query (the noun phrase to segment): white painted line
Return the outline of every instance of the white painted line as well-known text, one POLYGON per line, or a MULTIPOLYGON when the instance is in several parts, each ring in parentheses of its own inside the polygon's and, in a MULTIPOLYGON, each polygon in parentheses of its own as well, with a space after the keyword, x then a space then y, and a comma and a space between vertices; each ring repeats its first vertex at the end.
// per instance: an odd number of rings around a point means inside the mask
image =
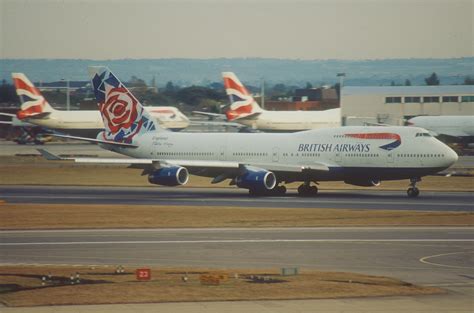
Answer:
POLYGON ((174 240, 142 241, 84 241, 62 242, 32 242, 10 243, 6 242, 0 243, 0 246, 24 246, 47 245, 96 245, 129 244, 191 244, 214 243, 295 243, 305 243, 309 242, 322 243, 341 243, 364 242, 474 242, 474 239, 238 239, 236 240, 174 240))
POLYGON ((420 262, 423 263, 436 266, 449 268, 468 269, 474 269, 474 267, 455 266, 446 264, 438 263, 427 261, 429 259, 446 256, 453 255, 463 254, 474 253, 474 251, 463 251, 461 252, 457 252, 440 254, 436 255, 426 256, 419 259, 420 262))

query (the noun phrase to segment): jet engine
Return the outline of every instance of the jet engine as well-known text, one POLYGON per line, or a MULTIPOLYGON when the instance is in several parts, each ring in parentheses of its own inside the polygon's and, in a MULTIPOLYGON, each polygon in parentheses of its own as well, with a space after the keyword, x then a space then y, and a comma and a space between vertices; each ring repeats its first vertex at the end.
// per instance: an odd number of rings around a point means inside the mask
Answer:
POLYGON ((168 186, 174 186, 183 185, 187 183, 189 176, 187 169, 183 167, 163 167, 151 173, 148 177, 148 181, 153 184, 168 186))
POLYGON ((241 175, 237 177, 235 181, 237 186, 241 188, 258 191, 264 191, 271 190, 275 187, 277 182, 275 174, 272 172, 261 169, 255 168, 246 168, 245 172, 241 175))
POLYGON ((349 184, 357 186, 368 187, 379 186, 381 182, 379 179, 353 179, 349 180, 345 180, 344 182, 347 184, 349 184))

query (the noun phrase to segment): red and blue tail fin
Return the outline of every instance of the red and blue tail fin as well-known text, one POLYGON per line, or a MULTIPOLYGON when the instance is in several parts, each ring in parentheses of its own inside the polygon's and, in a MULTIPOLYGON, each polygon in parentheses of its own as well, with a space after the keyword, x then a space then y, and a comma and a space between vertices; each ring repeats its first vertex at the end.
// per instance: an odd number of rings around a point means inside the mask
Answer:
POLYGON ((99 105, 99 109, 105 126, 105 130, 102 134, 103 139, 117 142, 132 143, 133 138, 137 135, 156 131, 160 128, 156 120, 152 118, 136 98, 119 80, 107 67, 89 67, 89 73, 95 95, 99 105))
POLYGON ((233 72, 223 72, 222 74, 227 95, 228 95, 231 103, 230 108, 226 113, 227 119, 230 121, 248 116, 263 111, 245 87, 233 72))
POLYGON ((49 104, 38 89, 34 85, 23 73, 12 73, 12 78, 17 94, 20 98, 21 104, 21 109, 17 113, 18 119, 22 120, 26 118, 37 116, 44 113, 48 112, 52 112, 54 110, 49 104))

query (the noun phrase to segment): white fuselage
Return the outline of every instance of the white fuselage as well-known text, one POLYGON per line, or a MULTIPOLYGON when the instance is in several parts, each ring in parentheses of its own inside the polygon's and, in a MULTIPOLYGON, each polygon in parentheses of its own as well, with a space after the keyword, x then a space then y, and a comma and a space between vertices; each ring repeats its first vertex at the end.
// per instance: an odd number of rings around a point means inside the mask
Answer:
MULTIPOLYGON (((355 126, 323 129, 284 134, 266 133, 184 133, 164 132, 148 133, 136 138, 134 142, 139 148, 102 147, 133 157, 162 160, 176 160, 176 164, 180 164, 179 160, 222 161, 232 161, 251 165, 266 164, 295 165, 303 167, 319 164, 327 165, 331 170, 324 174, 318 173, 314 180, 380 179, 385 180, 418 177, 438 172, 452 165, 457 159, 456 153, 446 145, 431 136, 423 129, 412 127, 361 127, 355 126), (347 134, 374 134, 389 135, 400 137, 400 144, 391 151, 381 148, 393 142, 393 139, 366 139, 347 137, 347 134)), ((280 181, 288 181, 303 180, 303 177, 283 172, 274 172, 280 181)))
MULTIPOLYGON (((67 133, 75 135, 82 135, 90 137, 94 137, 105 128, 99 110, 75 110, 71 111, 57 110, 51 110, 50 114, 41 118, 30 118, 23 120, 25 121, 45 128, 58 130, 67 133)), ((145 111, 146 109, 152 117, 156 118, 162 127, 173 130, 180 130, 187 127, 189 125, 189 121, 187 117, 177 109, 173 107, 145 107, 145 111)))
POLYGON ((420 116, 413 118, 408 121, 410 125, 424 128, 432 132, 436 135, 442 135, 462 138, 463 137, 474 137, 474 116, 420 116))
POLYGON ((321 111, 263 111, 259 114, 253 117, 236 119, 234 121, 255 129, 266 131, 284 132, 305 130, 312 129, 317 129, 331 127, 337 127, 341 125, 341 121, 340 108, 321 111))

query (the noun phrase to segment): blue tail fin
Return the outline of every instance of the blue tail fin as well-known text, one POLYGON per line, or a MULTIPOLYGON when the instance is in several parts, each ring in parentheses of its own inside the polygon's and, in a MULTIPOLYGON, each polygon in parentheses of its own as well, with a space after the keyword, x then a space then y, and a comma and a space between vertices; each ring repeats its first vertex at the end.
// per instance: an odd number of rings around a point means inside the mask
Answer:
POLYGON ((148 113, 133 95, 107 67, 89 67, 89 74, 94 92, 99 105, 99 109, 104 123, 105 131, 102 133, 103 139, 117 142, 132 143, 133 138, 137 135, 156 131, 160 128, 157 121, 152 117, 148 113))

